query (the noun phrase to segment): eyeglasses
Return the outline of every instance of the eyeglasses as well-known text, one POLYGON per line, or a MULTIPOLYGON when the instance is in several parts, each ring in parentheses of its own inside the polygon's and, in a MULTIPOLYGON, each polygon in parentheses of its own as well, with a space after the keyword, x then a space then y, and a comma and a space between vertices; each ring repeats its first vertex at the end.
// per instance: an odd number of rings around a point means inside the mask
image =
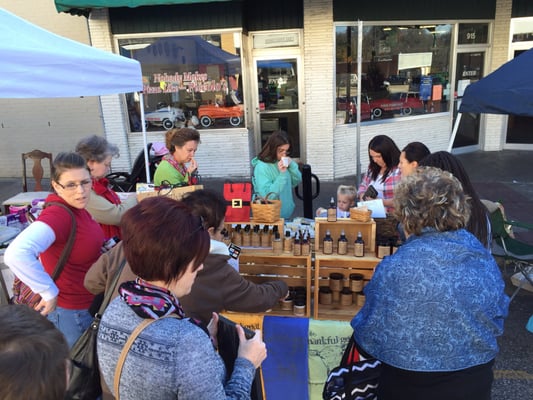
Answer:
POLYGON ((56 182, 61 188, 67 191, 72 191, 76 190, 78 186, 83 187, 81 188, 85 190, 92 186, 92 181, 89 179, 85 180, 83 180, 78 183, 72 182, 70 182, 65 185, 62 184, 58 182, 56 182))

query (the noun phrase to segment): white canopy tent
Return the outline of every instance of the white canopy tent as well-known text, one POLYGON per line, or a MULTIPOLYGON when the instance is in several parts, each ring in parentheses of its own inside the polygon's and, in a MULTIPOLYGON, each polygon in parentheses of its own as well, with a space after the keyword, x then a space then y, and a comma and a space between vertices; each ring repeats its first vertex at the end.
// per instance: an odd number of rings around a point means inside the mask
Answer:
MULTIPOLYGON (((91 96, 134 92, 143 92, 142 77, 140 62, 89 46, 57 35, 28 22, 9 12, 0 8, 0 98, 49 98, 91 96)), ((145 127, 142 122, 147 181, 149 181, 148 159, 145 127)), ((141 93, 141 118, 144 123, 144 114, 143 97, 141 93)))

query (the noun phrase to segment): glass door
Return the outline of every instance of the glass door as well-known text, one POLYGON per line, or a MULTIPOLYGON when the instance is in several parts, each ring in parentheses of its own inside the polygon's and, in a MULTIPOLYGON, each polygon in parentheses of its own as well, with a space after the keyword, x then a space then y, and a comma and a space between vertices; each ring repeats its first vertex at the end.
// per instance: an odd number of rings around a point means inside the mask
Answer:
MULTIPOLYGON (((460 106, 463 95, 465 90, 468 85, 477 81, 482 78, 484 73, 485 51, 475 51, 473 52, 460 52, 457 54, 456 75, 455 89, 457 97, 454 109, 454 122, 457 115, 457 110, 460 106)), ((453 145, 453 149, 462 148, 469 146, 479 146, 480 114, 463 113, 462 115, 456 137, 453 145)))
POLYGON ((255 126, 255 131, 259 133, 257 142, 259 147, 257 151, 262 147, 272 132, 279 130, 287 132, 291 141, 291 157, 297 159, 301 158, 300 136, 301 128, 299 89, 299 67, 298 57, 270 58, 254 58, 256 90, 255 111, 257 115, 255 126))

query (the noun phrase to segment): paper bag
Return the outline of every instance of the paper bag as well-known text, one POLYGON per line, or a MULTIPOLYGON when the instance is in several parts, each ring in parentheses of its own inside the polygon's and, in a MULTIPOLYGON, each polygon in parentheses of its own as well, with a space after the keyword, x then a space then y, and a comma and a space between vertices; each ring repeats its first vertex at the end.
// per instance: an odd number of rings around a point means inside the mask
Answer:
POLYGON ((225 218, 225 222, 249 222, 250 220, 251 201, 252 193, 252 186, 250 182, 224 182, 223 194, 227 204, 225 218))

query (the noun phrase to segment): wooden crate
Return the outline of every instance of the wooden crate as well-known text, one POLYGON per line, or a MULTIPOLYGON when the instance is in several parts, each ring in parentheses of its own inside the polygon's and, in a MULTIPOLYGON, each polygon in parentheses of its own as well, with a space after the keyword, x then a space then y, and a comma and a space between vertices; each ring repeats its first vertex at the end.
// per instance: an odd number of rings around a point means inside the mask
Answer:
MULTIPOLYGON (((311 316, 311 279, 312 271, 311 256, 295 256, 288 254, 275 255, 271 252, 253 249, 244 249, 239 258, 239 266, 241 275, 247 279, 255 283, 263 283, 268 281, 279 280, 285 281, 289 287, 305 287, 306 291, 306 306, 305 317, 311 316)), ((267 315, 290 316, 295 316, 292 311, 281 310, 279 303, 267 315)))
POLYGON ((314 292, 313 296, 314 308, 313 316, 315 319, 330 320, 351 320, 360 308, 354 303, 350 306, 341 306, 339 302, 335 302, 330 305, 324 305, 319 303, 319 288, 322 286, 329 286, 329 277, 331 273, 340 273, 344 275, 344 287, 350 287, 350 282, 349 278, 350 274, 356 273, 363 274, 364 285, 370 280, 373 274, 375 267, 381 260, 373 256, 367 256, 359 258, 351 256, 327 255, 317 254, 315 258, 314 269, 314 292))
POLYGON ((315 220, 315 233, 314 248, 316 253, 322 253, 323 249, 323 239, 328 229, 330 231, 333 242, 333 252, 337 253, 337 241, 340 236, 342 230, 344 230, 348 243, 348 254, 353 256, 354 242, 356 240, 358 232, 361 231, 365 245, 365 256, 375 256, 376 230, 376 222, 372 219, 368 222, 359 222, 349 218, 340 218, 335 222, 328 222, 326 218, 316 218, 315 220))

